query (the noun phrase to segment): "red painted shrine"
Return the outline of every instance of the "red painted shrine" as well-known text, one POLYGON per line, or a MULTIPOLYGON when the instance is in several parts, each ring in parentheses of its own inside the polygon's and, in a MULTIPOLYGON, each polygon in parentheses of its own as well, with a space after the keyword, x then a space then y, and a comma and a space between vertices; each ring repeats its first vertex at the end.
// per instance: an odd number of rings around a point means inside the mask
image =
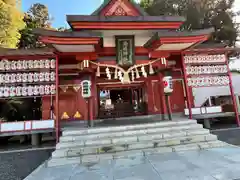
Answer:
MULTIPOLYGON (((200 44, 207 40, 214 29, 207 29, 188 32, 176 31, 185 21, 184 17, 162 16, 150 16, 137 5, 128 0, 109 0, 104 3, 91 15, 67 15, 67 21, 71 27, 71 31, 59 32, 36 28, 35 33, 39 35, 40 41, 50 46, 51 54, 38 54, 34 51, 30 53, 12 55, 7 49, 1 53, 2 58, 10 60, 20 59, 56 59, 56 65, 51 66, 56 69, 56 80, 52 77, 56 84, 56 96, 42 96, 42 119, 51 119, 51 109, 56 117, 56 128, 63 121, 93 120, 101 118, 108 118, 128 116, 176 113, 184 113, 191 118, 193 114, 204 113, 221 113, 221 107, 214 107, 210 109, 194 107, 192 88, 207 86, 230 86, 232 94, 233 93, 227 60, 227 56, 231 48, 201 48, 200 44), (164 86, 169 82, 163 82, 163 77, 172 77, 172 93, 167 97, 164 93, 164 86), (91 83, 90 88, 91 94, 89 98, 84 98, 82 94, 85 80, 91 83), (168 111, 168 101, 170 106, 168 111)), ((55 94, 54 86, 48 86, 50 93, 55 94)), ((237 114, 236 102, 233 95, 235 111, 237 114)), ((48 74, 49 78, 54 74, 48 74)))

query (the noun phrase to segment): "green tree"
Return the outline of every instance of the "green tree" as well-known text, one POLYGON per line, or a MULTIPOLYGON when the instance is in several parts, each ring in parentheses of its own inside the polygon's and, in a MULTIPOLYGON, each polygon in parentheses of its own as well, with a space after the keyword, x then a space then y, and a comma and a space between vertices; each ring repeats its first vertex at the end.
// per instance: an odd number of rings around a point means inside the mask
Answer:
POLYGON ((22 30, 20 32, 22 36, 18 45, 19 48, 35 48, 42 47, 45 45, 44 44, 38 41, 38 37, 33 33, 33 29, 37 28, 41 28, 50 29, 51 27, 51 20, 48 12, 48 8, 45 5, 39 3, 33 4, 27 13, 25 13, 24 20, 25 24, 26 22, 26 27, 22 30))
POLYGON ((214 27, 215 31, 212 36, 211 40, 215 42, 223 42, 232 45, 235 43, 237 35, 237 28, 234 23, 233 18, 235 15, 232 10, 232 5, 233 7, 234 0, 178 0, 141 0, 141 6, 151 15, 175 15, 182 16, 186 17, 186 22, 181 26, 181 30, 186 30, 201 29, 205 28, 214 27))
POLYGON ((15 0, 0 0, 0 46, 8 48, 16 48, 16 47, 21 36, 21 35, 19 32, 19 30, 23 29, 25 25, 23 19, 23 15, 21 11, 17 8, 15 0))
POLYGON ((64 27, 60 27, 56 29, 58 30, 56 31, 67 32, 72 30, 69 28, 64 27))
POLYGON ((24 21, 26 23, 26 27, 22 30, 20 31, 21 35, 21 38, 18 45, 19 48, 35 48, 39 47, 39 42, 38 44, 37 36, 34 34, 32 32, 34 28, 37 28, 37 24, 33 19, 33 18, 26 13, 25 12, 24 21))
POLYGON ((32 5, 28 12, 28 13, 37 24, 38 27, 41 28, 49 28, 51 24, 51 20, 47 6, 44 5, 39 3, 36 3, 32 5))

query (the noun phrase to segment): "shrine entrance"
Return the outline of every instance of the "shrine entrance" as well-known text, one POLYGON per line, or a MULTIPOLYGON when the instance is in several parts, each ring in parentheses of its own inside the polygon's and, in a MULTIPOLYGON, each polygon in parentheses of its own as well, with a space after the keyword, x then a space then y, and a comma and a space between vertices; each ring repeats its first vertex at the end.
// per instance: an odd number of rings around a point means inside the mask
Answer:
POLYGON ((99 88, 99 107, 98 118, 102 119, 115 118, 132 116, 141 115, 145 115, 146 113, 146 106, 144 94, 144 87, 129 87, 117 88, 111 87, 113 88, 109 88, 105 89, 99 88))

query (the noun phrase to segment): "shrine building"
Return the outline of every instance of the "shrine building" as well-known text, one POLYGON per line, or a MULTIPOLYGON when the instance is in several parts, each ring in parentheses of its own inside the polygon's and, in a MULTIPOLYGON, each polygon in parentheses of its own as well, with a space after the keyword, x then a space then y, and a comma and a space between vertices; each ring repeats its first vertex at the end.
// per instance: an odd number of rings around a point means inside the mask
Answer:
MULTIPOLYGON (((33 91, 28 88, 24 90, 19 88, 19 96, 42 96, 42 120, 47 120, 55 118, 55 127, 59 129, 59 124, 64 121, 78 121, 104 119, 133 116, 160 114, 162 119, 167 118, 169 114, 178 114, 187 115, 191 119, 196 115, 203 114, 222 113, 222 106, 194 107, 194 95, 191 89, 206 86, 230 86, 234 108, 232 113, 237 114, 237 104, 232 87, 231 77, 228 65, 228 54, 234 50, 223 47, 218 48, 212 47, 202 48, 201 44, 207 41, 214 29, 206 29, 191 31, 178 31, 186 18, 177 16, 150 16, 136 4, 129 0, 107 0, 90 15, 67 15, 66 19, 72 30, 67 31, 55 31, 44 29, 35 29, 34 32, 38 35, 41 42, 47 45, 47 49, 25 50, 0 50, 0 58, 5 61, 24 60, 47 60, 47 62, 39 62, 39 65, 35 64, 37 69, 42 65, 43 69, 52 68, 52 71, 42 71, 34 76, 32 82, 50 81, 55 83, 48 83, 47 87, 33 87, 36 92, 21 94, 24 91, 33 91), (45 73, 40 78, 41 72, 45 73)), ((2 72, 10 72, 11 66, 8 70, 3 63, 2 72)), ((8 97, 10 93, 4 96, 4 88, 0 94, 3 97, 8 97)), ((238 114, 236 120, 239 125, 238 114)), ((15 92, 12 96, 17 96, 15 92)))

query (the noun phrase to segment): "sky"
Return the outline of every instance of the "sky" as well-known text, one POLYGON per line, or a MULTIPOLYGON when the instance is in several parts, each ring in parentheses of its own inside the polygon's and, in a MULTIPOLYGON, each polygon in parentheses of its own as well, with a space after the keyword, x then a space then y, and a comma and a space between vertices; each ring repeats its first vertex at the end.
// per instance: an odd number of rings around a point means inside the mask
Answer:
POLYGON ((49 13, 53 19, 52 27, 67 27, 66 16, 67 15, 75 14, 76 15, 88 15, 92 13, 93 11, 99 7, 102 1, 103 0, 22 0, 22 10, 25 12, 29 9, 32 4, 36 3, 40 3, 45 5, 48 7, 49 13))
MULTIPOLYGON (((59 27, 67 27, 66 17, 67 13, 69 15, 73 14, 78 15, 88 15, 92 13, 95 9, 99 7, 103 0, 22 0, 22 9, 24 12, 28 10, 32 4, 37 3, 41 3, 47 6, 49 10, 49 13, 53 19, 53 21, 52 26, 56 28, 59 27)), ((240 11, 240 0, 235 0, 234 9, 236 11, 240 11)), ((240 24, 240 16, 236 18, 238 23, 239 22, 240 24)))

